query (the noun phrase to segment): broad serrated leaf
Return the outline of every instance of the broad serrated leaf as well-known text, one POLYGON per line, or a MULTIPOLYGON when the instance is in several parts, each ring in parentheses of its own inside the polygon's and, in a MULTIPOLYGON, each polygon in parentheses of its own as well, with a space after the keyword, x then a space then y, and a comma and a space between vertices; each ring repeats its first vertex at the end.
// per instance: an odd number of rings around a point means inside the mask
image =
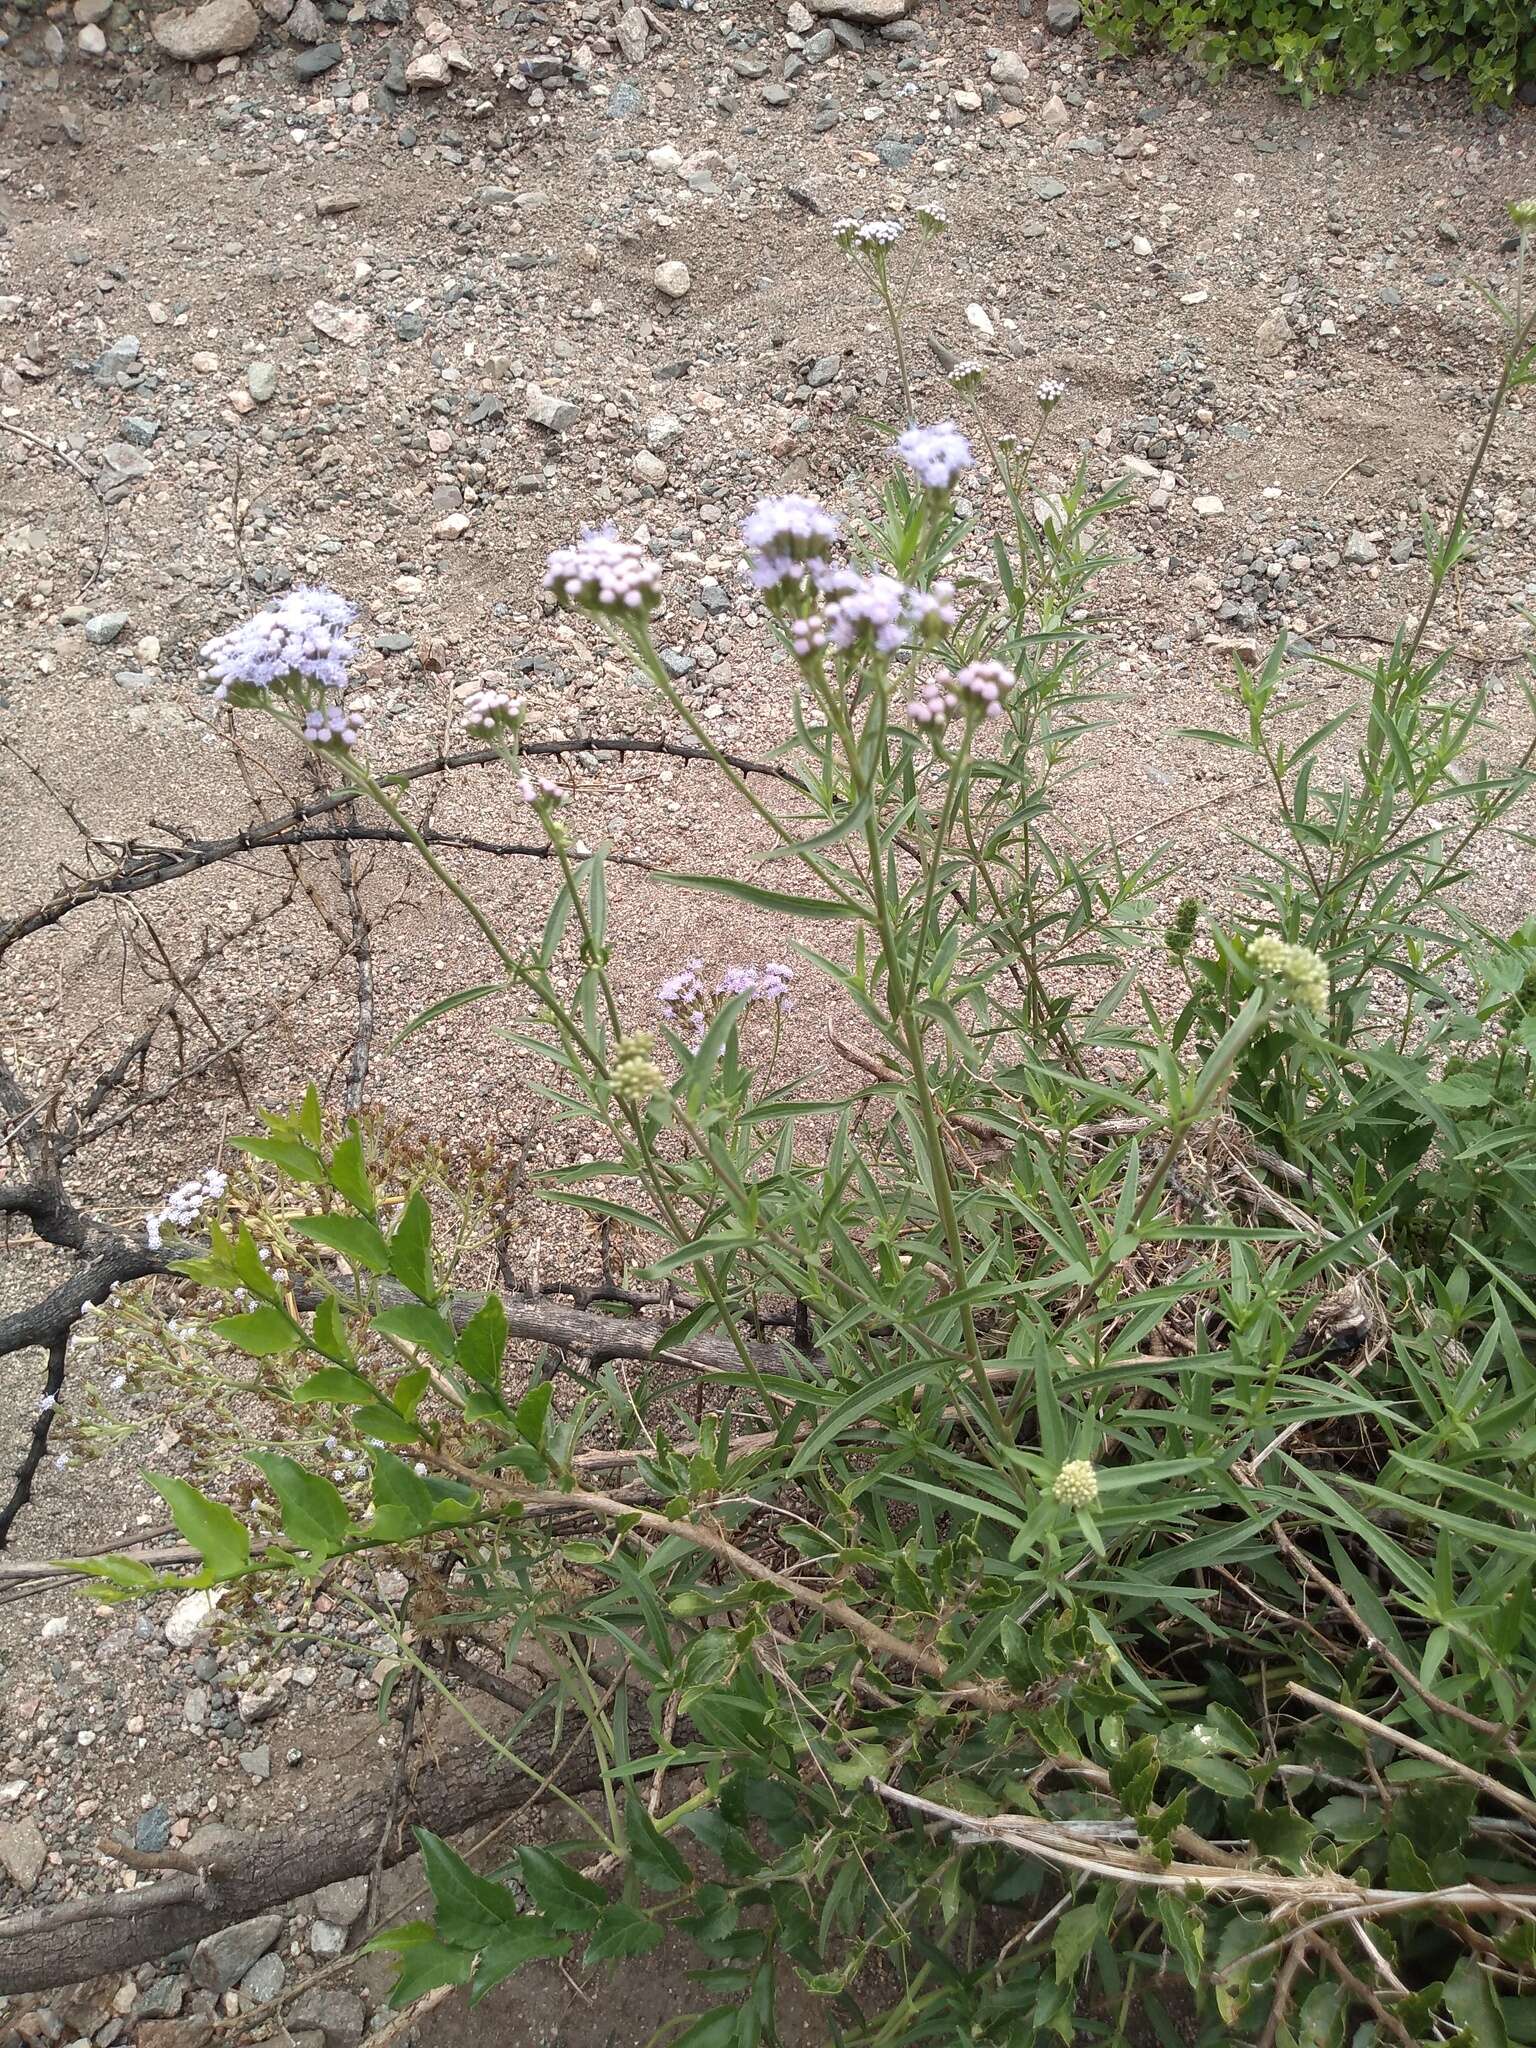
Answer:
POLYGON ((216 1319, 209 1327, 212 1333, 248 1355, 259 1357, 281 1355, 297 1348, 305 1342, 305 1333, 287 1314, 273 1306, 216 1319))
POLYGON ((424 1195, 418 1189, 407 1201, 389 1243, 389 1264, 391 1273, 422 1301, 429 1302, 434 1298, 431 1259, 431 1241, 432 1225, 430 1208, 424 1195))
POLYGON ((603 1888, 580 1874, 561 1858, 547 1850, 525 1845, 517 1851, 523 1882, 535 1906, 555 1928, 572 1931, 585 1931, 593 1927, 608 1900, 603 1888))
POLYGON ((354 1267, 381 1274, 390 1271, 390 1252, 384 1237, 375 1224, 366 1218, 337 1214, 305 1216, 295 1219, 291 1227, 301 1236, 339 1253, 354 1267))
POLYGON ((498 1295, 490 1294, 463 1327, 457 1340, 457 1359, 466 1374, 481 1386, 493 1392, 499 1389, 502 1364, 508 1336, 505 1309, 498 1295))
POLYGON ((290 1543, 319 1557, 332 1556, 342 1549, 353 1524, 345 1501, 333 1483, 323 1476, 309 1471, 289 1457, 275 1453, 252 1453, 252 1462, 262 1471, 279 1503, 284 1535, 290 1543))
POLYGON ((180 1534, 202 1556, 207 1573, 216 1580, 238 1576, 249 1568, 251 1556, 249 1533, 227 1506, 209 1499, 196 1488, 176 1477, 146 1473, 145 1478, 167 1503, 180 1534))

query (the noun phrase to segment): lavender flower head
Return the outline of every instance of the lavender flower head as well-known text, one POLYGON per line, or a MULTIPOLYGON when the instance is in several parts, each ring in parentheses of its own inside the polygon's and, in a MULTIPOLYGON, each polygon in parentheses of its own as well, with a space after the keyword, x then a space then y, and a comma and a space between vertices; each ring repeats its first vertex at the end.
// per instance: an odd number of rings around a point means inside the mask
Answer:
POLYGON ((813 501, 796 495, 762 499, 742 523, 742 539, 749 552, 749 568, 753 587, 766 593, 801 580, 807 565, 826 566, 829 549, 839 538, 839 525, 835 517, 813 501))
POLYGON ((983 363, 975 359, 964 359, 954 363, 948 373, 948 380, 953 388, 966 395, 980 386, 985 374, 983 363))
POLYGON ((462 700, 462 710, 465 727, 469 733, 490 738, 519 722, 524 709, 523 700, 494 687, 487 681, 466 692, 462 700))
POLYGON ((851 571, 840 574, 834 586, 841 591, 825 609, 825 636, 832 646, 845 653, 861 647, 886 655, 896 652, 907 636, 909 591, 898 579, 879 571, 862 577, 851 571))
POLYGON ((966 665, 950 679, 928 678, 920 684, 917 696, 907 705, 908 720, 921 729, 937 734, 957 713, 994 719, 1002 715, 1002 695, 1017 684, 1015 675, 1003 664, 994 660, 984 660, 966 665))
POLYGON ((1065 380, 1047 377, 1041 380, 1037 390, 1037 399, 1042 408, 1048 412, 1053 409, 1065 395, 1068 385, 1065 380))
POLYGON ((356 607, 328 588, 299 586, 283 594, 259 613, 206 644, 202 653, 218 683, 215 695, 222 700, 233 690, 264 691, 288 681, 318 684, 322 689, 339 691, 348 687, 350 665, 358 650, 344 632, 356 617, 356 607))
POLYGON ((847 252, 882 258, 901 238, 905 229, 900 221, 889 219, 861 221, 845 217, 834 224, 833 233, 840 246, 847 252))
POLYGON ((662 982, 656 992, 663 1016, 685 1035, 690 1051, 697 1052, 722 1004, 743 996, 751 1004, 770 1003, 782 1013, 794 1008, 790 991, 795 978, 794 970, 784 962, 766 961, 761 968, 743 963, 726 966, 712 992, 704 980, 702 959, 694 958, 677 974, 662 982))
POLYGON ((522 801, 536 810, 556 809, 565 802, 567 793, 559 783, 544 775, 525 772, 520 776, 517 786, 518 794, 522 801))
POLYGON ((352 748, 362 737, 362 727, 356 713, 344 705, 336 704, 307 710, 301 734, 307 743, 320 747, 352 748))
POLYGON ((227 1190, 227 1176, 218 1168, 208 1168, 199 1179, 188 1181, 169 1193, 163 1209, 145 1215, 146 1242, 150 1250, 160 1250, 166 1228, 185 1235, 198 1220, 207 1202, 221 1198, 227 1190))
POLYGON ((658 566, 637 542, 622 540, 611 526, 585 529, 578 543, 551 553, 543 585, 568 606, 621 616, 649 612, 661 596, 658 566))
POLYGON ((974 466, 974 458, 969 439, 953 421, 944 421, 930 427, 911 426, 897 441, 894 452, 910 469, 928 491, 941 492, 951 489, 960 474, 974 466))

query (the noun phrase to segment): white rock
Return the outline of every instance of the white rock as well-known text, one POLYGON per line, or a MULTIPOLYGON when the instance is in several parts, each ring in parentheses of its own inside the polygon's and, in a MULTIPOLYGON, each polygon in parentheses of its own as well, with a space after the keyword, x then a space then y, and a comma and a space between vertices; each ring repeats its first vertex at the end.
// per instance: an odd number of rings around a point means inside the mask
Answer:
POLYGON ((668 474, 667 465, 657 456, 648 450, 640 450, 632 459, 631 470, 639 481, 658 488, 666 482, 668 474))
POLYGON ((683 160, 681 152, 673 145, 669 143, 661 145, 647 153, 647 163, 656 170, 675 173, 680 170, 683 160))
POLYGON ((346 345, 356 345, 366 337, 371 323, 367 314, 358 309, 336 305, 325 301, 317 301, 308 310, 308 318, 311 326, 323 336, 346 345))
POLYGON ((211 1630, 217 1607, 224 1597, 223 1587, 195 1591, 184 1596, 174 1606, 164 1625, 164 1634, 173 1647, 186 1649, 211 1630))
POLYGON ((448 56, 438 51, 430 51, 412 59, 406 66, 404 75, 407 85, 419 89, 435 89, 444 87, 450 82, 451 72, 448 56))
POLYGON ((645 428, 647 446, 654 453, 662 453, 681 438, 684 430, 681 420, 674 414, 660 411, 649 419, 645 428))
POLYGON ((1133 239, 1132 245, 1134 254, 1142 258, 1150 258, 1155 253, 1153 243, 1145 236, 1137 235, 1133 239))
POLYGON ((27 1780, 22 1777, 0 1784, 0 1807, 6 1807, 18 1804, 27 1789, 27 1780))
POLYGON ((191 356, 190 363, 192 369, 200 374, 213 374, 219 370, 219 357, 210 351, 197 351, 191 356))
POLYGON ((460 511, 448 514, 434 523, 433 531, 438 537, 454 539, 463 537, 470 529, 473 523, 470 515, 460 511))
POLYGON ((811 32, 814 26, 814 18, 800 0, 792 0, 786 15, 786 27, 790 32, 803 35, 811 32))
POLYGON ((1255 332, 1255 344, 1260 354, 1271 357, 1283 353, 1289 345, 1292 338, 1290 323, 1285 308, 1277 306, 1260 322, 1255 332))
POLYGON ((1193 510, 1197 517, 1204 519, 1212 519, 1224 516, 1226 509, 1221 498, 1213 493, 1196 497, 1193 502, 1193 510))
POLYGON ((1052 132, 1060 132, 1070 125, 1071 115, 1067 105, 1058 94, 1052 94, 1041 107, 1040 118, 1042 126, 1052 132))
POLYGON ((93 24, 88 24, 80 29, 78 37, 78 46, 82 53, 95 56, 103 55, 107 48, 106 38, 100 27, 93 24))
POLYGON ((989 78, 995 83, 1007 86, 1022 86, 1028 82, 1028 67, 1022 54, 1016 50, 1001 50, 989 67, 989 78))
POLYGON ((992 320, 984 308, 979 303, 972 303, 965 308, 965 316, 968 323, 975 332, 985 339, 991 340, 996 333, 992 320))
POLYGON ((680 299, 687 295, 691 287, 691 276, 685 263, 676 259, 670 259, 658 265, 654 274, 655 286, 665 295, 674 299, 680 299))
POLYGON ((44 1623, 41 1632, 42 1640, 53 1640, 67 1634, 69 1626, 68 1618, 64 1616, 54 1616, 44 1623))
POLYGON ((208 62, 249 49, 260 33, 260 18, 248 0, 208 0, 189 12, 179 11, 161 13, 151 21, 151 33, 161 48, 174 58, 191 63, 208 62))
POLYGON ((812 13, 819 15, 834 15, 847 21, 865 25, 881 26, 904 18, 908 12, 910 0, 807 0, 812 13))

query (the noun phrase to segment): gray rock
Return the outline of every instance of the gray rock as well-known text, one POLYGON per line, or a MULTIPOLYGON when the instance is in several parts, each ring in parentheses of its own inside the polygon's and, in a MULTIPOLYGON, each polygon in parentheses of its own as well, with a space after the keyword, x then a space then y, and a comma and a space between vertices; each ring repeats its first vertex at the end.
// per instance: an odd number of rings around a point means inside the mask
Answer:
POLYGON ((655 286, 666 296, 677 300, 686 296, 691 287, 691 275, 686 264, 675 258, 659 263, 654 273, 655 286))
MULTIPOLYGON (((142 1852, 157 1853, 164 1851, 168 1846, 172 1816, 169 1808, 162 1802, 156 1802, 139 1816, 134 1828, 134 1847, 142 1852)), ((92 638, 92 627, 103 623, 100 619, 87 621, 85 630, 88 638, 92 638)), ((111 614, 108 619, 119 619, 126 625, 127 614, 111 614)))
POLYGON ((615 31, 622 55, 629 64, 638 65, 645 60, 648 38, 647 22, 639 6, 629 6, 620 14, 615 31))
POLYGON ((681 438, 684 430, 681 420, 674 414, 667 412, 658 412, 647 421, 645 432, 647 445, 652 452, 660 454, 681 438))
POLYGON ((133 2016, 138 2020, 173 2019, 180 2015, 186 1994, 186 1980, 180 1976, 168 1974, 155 1979, 140 1993, 133 2006, 133 2016))
POLYGON ((94 381, 105 389, 117 388, 124 372, 131 372, 141 356, 141 343, 137 336, 127 335, 119 338, 95 361, 92 372, 94 381))
POLYGON ((366 1907, 369 1887, 367 1877, 358 1876, 327 1885, 314 1894, 313 1905, 322 1918, 348 1929, 363 1913, 366 1907))
POLYGON ((286 25, 290 34, 295 40, 310 45, 316 45, 329 39, 330 27, 315 0, 295 0, 286 18, 286 25))
POLYGON ((1343 555, 1345 562, 1357 565, 1364 565, 1376 562, 1380 557, 1380 549, 1362 530, 1356 529, 1349 534, 1344 546, 1343 555))
POLYGON ((989 76, 994 83, 1007 86, 1022 86, 1028 82, 1028 67, 1022 54, 1016 50, 1005 50, 1000 52, 990 65, 989 76))
POLYGON ((238 1760, 240 1767, 250 1779, 258 1783, 267 1781, 271 1774, 271 1759, 269 1746, 262 1744, 239 1754, 238 1760))
POLYGON ((273 1913, 215 1932, 197 1944, 191 1960, 190 1973, 193 1982, 204 1989, 220 1994, 242 1980, 255 1962, 273 1948, 283 1932, 283 1915, 273 1913))
POLYGON ((274 1953, 269 1953, 256 1960, 241 1978, 239 1988, 239 2003, 242 2011, 248 2011, 277 1997, 284 1987, 286 1979, 286 1968, 282 1957, 274 1953))
POLYGON ((334 42, 326 42, 303 52, 296 58, 293 67, 296 78, 305 81, 314 79, 331 70, 342 61, 344 52, 341 44, 334 42))
POLYGON ((1035 198, 1044 202, 1053 202, 1065 196, 1068 189, 1064 182, 1053 176, 1046 176, 1033 181, 1029 189, 1035 198))
POLYGON ((807 0, 811 13, 822 16, 834 15, 846 21, 872 26, 882 27, 901 21, 909 12, 909 0, 807 0))
POLYGON ((552 432, 564 432, 574 424, 579 416, 579 408, 571 401, 543 392, 538 386, 530 384, 525 395, 524 417, 531 422, 552 432))
POLYGON ((623 120, 640 113, 644 106, 644 98, 638 87, 627 81, 620 81, 609 94, 607 105, 607 118, 614 120, 623 120))
POLYGON ((312 1924, 309 1934, 309 1947, 312 1954, 322 1960, 334 1959, 344 1952, 348 1938, 346 1929, 322 1918, 312 1924))
POLYGON ((1265 356, 1279 355, 1287 348, 1291 340, 1291 330, 1287 313, 1283 307, 1276 307, 1260 323, 1255 333, 1255 343, 1259 353, 1265 356))
POLYGON ((246 381, 251 398, 261 405, 270 402, 276 394, 278 375, 276 366, 268 362, 260 361, 248 365, 246 381))
POLYGON ((249 49, 260 34, 260 18, 248 0, 203 0, 203 4, 188 12, 178 11, 160 14, 152 19, 151 32, 156 42, 169 56, 188 63, 208 62, 249 49))
MULTIPOLYGON (((129 623, 129 614, 125 612, 112 612, 94 615, 85 622, 84 631, 87 640, 92 646, 107 647, 116 641, 129 623)), ((156 1843, 138 1840, 138 1834, 151 1815, 147 1814, 142 1817, 135 1831, 135 1845, 143 1849, 164 1848, 164 1839, 156 1843)), ((168 1839, 169 1815, 166 1819, 166 1838, 168 1839)))
POLYGON ((323 2035, 327 2048, 353 2048, 361 2040, 366 2023, 366 2013, 362 2001, 355 1993, 345 1990, 316 1986, 296 2000, 287 2013, 288 2025, 297 2036, 302 2030, 311 2029, 323 2035))
POLYGON ((773 81, 763 86, 760 96, 763 103, 773 107, 781 107, 789 103, 791 95, 787 86, 773 81))
POLYGON ((1046 15, 1046 24, 1051 33, 1064 36, 1073 33, 1081 24, 1083 17, 1082 0, 1047 0, 1046 15))
POLYGON ((802 56, 811 64, 819 64, 833 55, 837 47, 837 39, 831 28, 823 28, 805 40, 802 56))
POLYGON ((104 449, 102 459, 108 481, 129 481, 143 478, 151 474, 151 464, 139 450, 124 442, 113 442, 104 449))
POLYGON ((149 416, 127 416, 122 423, 123 440, 133 447, 146 448, 152 445, 160 430, 160 422, 149 416))
POLYGON ((815 359, 806 374, 806 382, 812 388, 820 388, 834 383, 840 374, 842 365, 840 356, 830 355, 815 359))
POLYGON ((658 488, 666 483, 668 475, 667 465, 656 455, 647 449, 638 451, 632 459, 631 470, 638 480, 650 486, 658 488))
POLYGON ((46 1863, 48 1846, 35 1821, 29 1819, 12 1822, 0 1823, 0 1866, 23 1894, 31 1894, 46 1863))

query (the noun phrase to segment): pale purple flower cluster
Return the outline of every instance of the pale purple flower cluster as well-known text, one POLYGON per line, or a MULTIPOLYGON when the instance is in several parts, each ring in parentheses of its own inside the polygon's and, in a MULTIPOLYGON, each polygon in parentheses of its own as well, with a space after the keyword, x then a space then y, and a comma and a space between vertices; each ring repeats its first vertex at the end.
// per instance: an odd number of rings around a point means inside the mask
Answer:
POLYGON ((487 681, 466 692, 462 700, 462 710, 465 727, 471 733, 491 738, 504 728, 517 724, 523 712, 523 701, 492 685, 487 681))
POLYGON ((704 1041, 711 1019, 721 1003, 743 996, 751 1003, 772 1003, 785 1013, 794 1006, 790 991, 795 978, 794 969, 780 961, 766 961, 761 968, 747 964, 727 966, 712 992, 704 980, 702 959, 696 957, 687 961, 681 971, 659 984, 656 993, 661 1012, 670 1024, 685 1033, 690 1050, 697 1051, 704 1041))
POLYGON ((519 796, 523 802, 536 809, 559 806, 565 802, 567 793, 561 785, 545 775, 524 772, 519 779, 517 786, 519 796))
POLYGON ((206 1202, 222 1197, 228 1187, 227 1176, 217 1168, 209 1168, 199 1179, 191 1180, 172 1191, 161 1211, 147 1213, 145 1217, 146 1242, 150 1250, 160 1250, 166 1228, 185 1235, 197 1221, 206 1202))
POLYGON ((838 593, 824 611, 825 638, 838 650, 849 651, 862 647, 880 654, 892 654, 910 638, 936 639, 957 620, 951 583, 937 582, 931 592, 917 591, 881 571, 863 577, 852 571, 842 571, 831 585, 838 593))
POLYGON ((742 523, 742 539, 750 554, 750 574, 754 588, 764 592, 800 580, 809 566, 813 573, 828 566, 828 550, 839 538, 839 524, 835 517, 813 501, 798 495, 762 499, 742 523))
POLYGON ((948 380, 954 388, 964 393, 975 389, 983 380, 985 373, 983 364, 974 358, 956 361, 948 373, 948 380))
POLYGON ((919 687, 917 696, 907 705, 909 721, 923 729, 935 730, 943 727, 960 710, 994 720, 1002 714, 1002 695, 1016 685, 1017 677, 1001 662, 989 659, 970 663, 949 679, 927 678, 919 687))
POLYGON ((895 453, 912 471, 925 488, 931 491, 945 491, 951 488, 960 474, 974 466, 974 457, 969 439, 953 421, 944 421, 929 427, 911 426, 900 436, 895 446, 895 453))
POLYGON ((903 223, 892 219, 880 219, 860 222, 846 217, 834 223, 833 234, 845 251, 878 256, 895 246, 904 233, 903 223))
POLYGON ((1048 411, 1054 408, 1064 396, 1068 387, 1066 381, 1048 377, 1041 380, 1037 390, 1038 401, 1043 408, 1048 411))
POLYGON ((543 585, 569 606, 622 615, 648 611, 661 598, 659 568, 638 543, 621 539, 612 527, 584 529, 579 542, 550 554, 543 585))
POLYGON ((334 704, 308 710, 305 714, 302 737, 311 745, 350 748, 362 737, 362 727, 356 713, 344 705, 334 704))
POLYGON ((301 679, 338 692, 348 686, 350 665, 358 650, 344 631, 356 617, 356 607, 331 589, 299 586, 287 592, 254 616, 206 644, 202 651, 212 674, 219 679, 215 695, 223 700, 232 688, 267 690, 288 679, 301 679))

